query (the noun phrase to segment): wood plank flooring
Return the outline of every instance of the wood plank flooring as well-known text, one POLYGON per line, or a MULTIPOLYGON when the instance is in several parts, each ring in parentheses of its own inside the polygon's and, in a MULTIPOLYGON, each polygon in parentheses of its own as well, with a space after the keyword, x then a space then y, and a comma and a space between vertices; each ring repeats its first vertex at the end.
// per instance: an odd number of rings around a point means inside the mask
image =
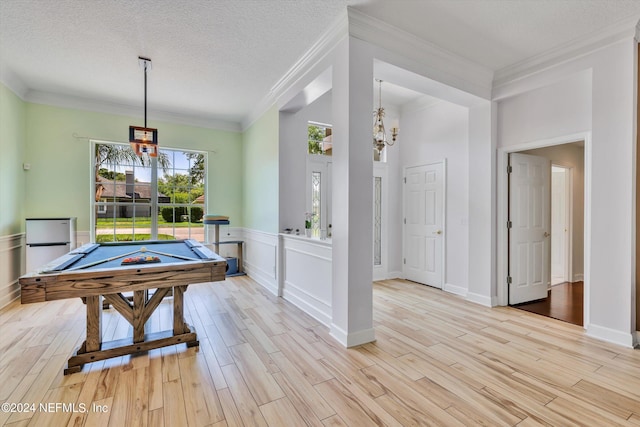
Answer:
MULTIPOLYGON (((378 281, 374 286, 374 316, 377 341, 347 351, 332 339, 326 328, 283 299, 274 297, 245 275, 222 282, 190 286, 185 295, 185 317, 199 332, 200 351, 180 345, 88 364, 79 374, 61 375, 67 359, 84 338, 84 307, 79 299, 24 305, 15 302, 0 312, 0 402, 35 404, 35 411, 0 412, 0 425, 13 426, 318 426, 401 426, 424 425, 455 426, 481 425, 496 426, 577 426, 640 426, 640 352, 587 338, 580 327, 507 307, 489 309, 432 288, 400 280, 378 281)), ((106 311, 102 333, 106 340, 121 338, 132 333, 130 326, 112 309, 106 311)), ((164 301, 149 321, 149 331, 166 329, 171 323, 171 302, 164 301)))
POLYGON ((523 310, 571 323, 576 325, 583 326, 584 286, 584 282, 581 281, 577 282, 566 282, 552 286, 548 292, 548 296, 543 300, 520 304, 513 307, 523 310))

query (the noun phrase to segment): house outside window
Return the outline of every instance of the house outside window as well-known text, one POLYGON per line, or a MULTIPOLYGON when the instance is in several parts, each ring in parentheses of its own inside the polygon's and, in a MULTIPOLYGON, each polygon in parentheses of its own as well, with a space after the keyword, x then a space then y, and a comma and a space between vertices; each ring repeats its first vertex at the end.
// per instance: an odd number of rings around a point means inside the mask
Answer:
POLYGON ((328 156, 332 156, 332 129, 330 125, 313 122, 309 122, 308 127, 308 154, 315 154, 328 156))
POLYGON ((202 220, 205 209, 206 153, 185 150, 161 149, 157 159, 143 159, 135 155, 128 144, 93 141, 94 153, 92 178, 95 192, 92 198, 92 240, 98 242, 116 241, 193 239, 204 241, 204 226, 202 220))

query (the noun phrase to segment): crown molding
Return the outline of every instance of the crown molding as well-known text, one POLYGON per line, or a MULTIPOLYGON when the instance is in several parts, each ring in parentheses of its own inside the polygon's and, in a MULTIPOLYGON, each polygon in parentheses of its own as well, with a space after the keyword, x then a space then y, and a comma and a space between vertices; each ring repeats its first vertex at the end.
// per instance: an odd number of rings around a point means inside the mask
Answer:
POLYGON ((490 98, 493 74, 491 70, 460 56, 454 54, 387 23, 348 7, 346 14, 341 15, 310 49, 297 61, 271 89, 252 112, 242 122, 242 131, 246 130, 282 97, 288 89, 297 82, 332 51, 340 41, 348 35, 381 47, 427 66, 431 70, 430 77, 486 99, 490 98), (422 58, 428 58, 427 62, 422 58))
POLYGON ((342 40, 348 35, 349 25, 348 17, 345 12, 337 19, 333 23, 321 36, 272 87, 269 92, 245 118, 242 122, 242 130, 245 131, 257 120, 269 110, 285 93, 288 89, 302 78, 315 66, 331 52, 338 44, 342 40))
POLYGON ((587 54, 624 39, 634 37, 638 40, 640 33, 640 15, 636 15, 605 27, 585 37, 573 40, 539 54, 496 71, 493 83, 494 90, 502 86, 565 62, 587 54))
POLYGON ((8 88, 17 96, 24 101, 28 90, 27 86, 23 82, 12 70, 5 66, 1 66, 0 69, 0 81, 8 88))
POLYGON ((453 53, 401 29, 348 7, 349 27, 349 34, 354 37, 370 43, 402 56, 426 68, 428 77, 486 99, 490 97, 493 78, 493 71, 468 59, 453 53))
MULTIPOLYGON (((136 106, 109 102, 42 91, 28 90, 23 98, 27 102, 95 112, 136 117, 140 117, 140 108, 136 106)), ((236 122, 224 121, 208 117, 181 114, 158 110, 149 110, 148 114, 148 118, 152 120, 225 131, 237 132, 241 131, 240 123, 236 122)))

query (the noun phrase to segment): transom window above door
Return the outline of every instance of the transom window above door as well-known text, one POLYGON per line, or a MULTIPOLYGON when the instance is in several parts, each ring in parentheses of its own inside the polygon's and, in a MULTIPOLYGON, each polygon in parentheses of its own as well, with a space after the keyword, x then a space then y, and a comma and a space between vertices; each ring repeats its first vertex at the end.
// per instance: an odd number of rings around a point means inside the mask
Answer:
POLYGON ((330 156, 332 155, 332 147, 333 143, 332 138, 332 129, 330 125, 313 122, 309 122, 308 127, 308 154, 316 154, 330 156))

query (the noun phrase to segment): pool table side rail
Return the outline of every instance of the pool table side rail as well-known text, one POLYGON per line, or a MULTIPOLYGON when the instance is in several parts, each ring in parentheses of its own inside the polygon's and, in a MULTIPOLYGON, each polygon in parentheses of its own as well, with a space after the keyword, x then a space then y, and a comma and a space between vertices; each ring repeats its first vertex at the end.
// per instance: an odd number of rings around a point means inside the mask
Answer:
POLYGON ((177 263, 148 265, 118 269, 77 270, 66 272, 28 274, 18 279, 21 286, 21 303, 24 304, 73 298, 169 287, 225 280, 226 260, 202 260, 177 263))

